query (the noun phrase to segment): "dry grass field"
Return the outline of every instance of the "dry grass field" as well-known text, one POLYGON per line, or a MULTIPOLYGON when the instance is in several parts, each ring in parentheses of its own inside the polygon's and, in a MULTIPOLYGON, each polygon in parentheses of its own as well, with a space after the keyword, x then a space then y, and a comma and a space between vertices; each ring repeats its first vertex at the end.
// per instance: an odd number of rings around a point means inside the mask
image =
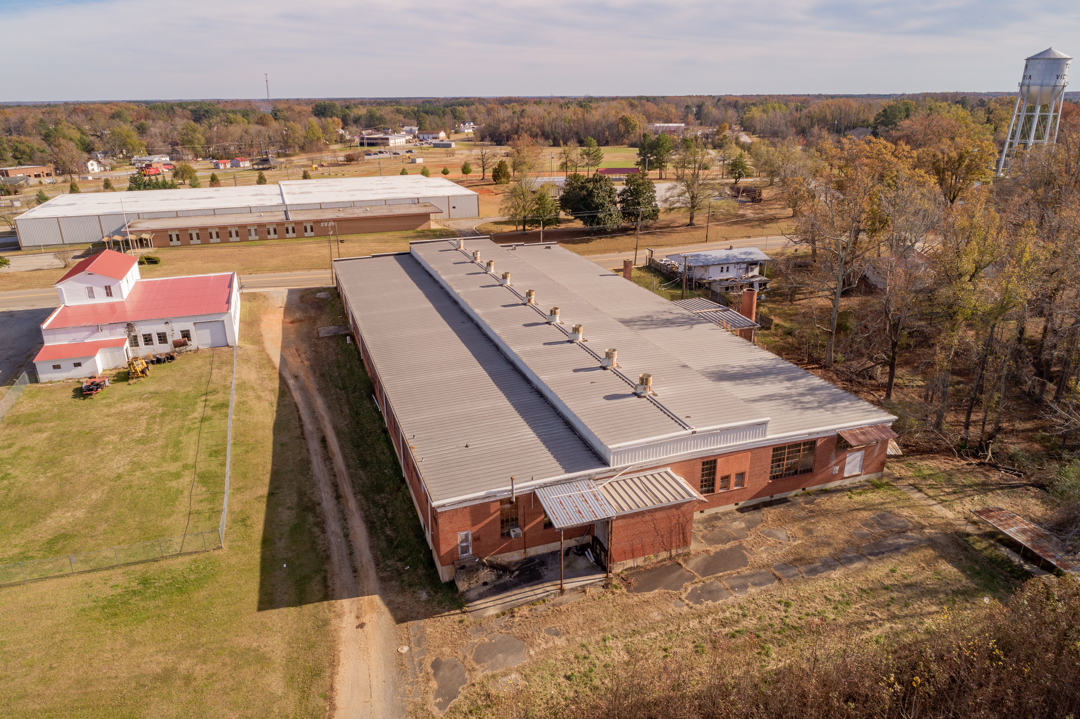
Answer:
MULTIPOLYGON (((294 450, 301 441, 297 416, 258 337, 262 297, 245 298, 239 358, 236 410, 228 532, 224 550, 68 577, 0 588, 0 614, 10 619, 0 629, 0 715, 7 717, 325 717, 329 685, 330 606, 326 601, 326 579, 305 454, 294 450)), ((89 429, 65 446, 70 453, 102 439, 89 429)), ((123 427, 109 427, 114 432, 123 440, 123 427)), ((142 387, 154 387, 155 373, 142 387)))

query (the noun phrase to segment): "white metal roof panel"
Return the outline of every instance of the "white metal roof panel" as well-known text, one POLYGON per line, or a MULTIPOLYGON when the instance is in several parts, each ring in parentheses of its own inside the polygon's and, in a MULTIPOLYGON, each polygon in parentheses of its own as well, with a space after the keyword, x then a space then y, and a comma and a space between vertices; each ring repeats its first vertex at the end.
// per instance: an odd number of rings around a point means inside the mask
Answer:
POLYGON ((507 489, 511 474, 522 484, 602 469, 605 465, 588 446, 412 256, 406 254, 336 261, 335 269, 361 333, 433 502, 439 504, 507 489))
POLYGON ((891 423, 895 417, 818 377, 744 340, 636 285, 598 268, 596 264, 567 250, 534 245, 517 247, 517 257, 548 277, 572 289, 575 295, 695 370, 709 384, 720 386, 743 402, 769 417, 768 436, 776 437, 873 424, 891 423))
POLYGON ((577 480, 536 488, 535 493, 554 527, 560 530, 592 523, 616 516, 617 511, 608 501, 604 494, 592 480, 577 480))
POLYGON ((702 496, 666 467, 662 470, 599 481, 600 490, 619 515, 663 507, 694 500, 703 500, 702 496))
POLYGON ((688 265, 698 267, 733 263, 767 261, 772 259, 758 248, 737 248, 724 250, 713 250, 695 253, 677 254, 667 255, 666 259, 674 261, 681 265, 685 259, 688 265))

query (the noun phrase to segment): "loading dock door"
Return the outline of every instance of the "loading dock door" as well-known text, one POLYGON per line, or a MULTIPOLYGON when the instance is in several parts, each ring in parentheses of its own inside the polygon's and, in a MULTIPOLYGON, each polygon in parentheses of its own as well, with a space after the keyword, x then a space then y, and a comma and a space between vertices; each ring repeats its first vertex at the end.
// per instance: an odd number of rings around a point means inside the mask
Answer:
POLYGON ((227 346, 228 342, 224 321, 216 321, 214 322, 199 322, 195 323, 195 327, 197 344, 199 348, 227 346))

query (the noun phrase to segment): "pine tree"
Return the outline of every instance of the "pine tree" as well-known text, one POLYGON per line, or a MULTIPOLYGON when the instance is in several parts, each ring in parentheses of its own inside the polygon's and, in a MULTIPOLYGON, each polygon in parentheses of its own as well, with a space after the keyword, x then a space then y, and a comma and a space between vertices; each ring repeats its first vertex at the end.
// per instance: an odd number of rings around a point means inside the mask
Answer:
POLYGON ((37 201, 39 204, 47 202, 50 198, 43 190, 39 190, 36 196, 37 201))
POLYGON ((104 180, 102 189, 105 191, 112 191, 115 189, 113 184, 110 178, 105 178, 104 180))
POLYGON ((258 185, 267 185, 267 179, 262 171, 259 171, 257 176, 256 183, 258 185))
POLYGON ((69 193, 74 194, 81 192, 81 191, 78 185, 75 181, 71 181, 69 185, 69 193))
POLYGON ((444 166, 441 171, 442 176, 447 176, 450 174, 450 170, 446 167, 444 166))
POLYGON ((402 175, 408 175, 409 173, 407 169, 403 167, 400 172, 399 174, 402 175))
POLYGON ((216 173, 212 173, 209 179, 209 187, 221 187, 222 183, 216 173))
POLYGON ((492 180, 497 184, 509 184, 511 177, 510 168, 505 160, 500 160, 492 171, 492 180))
POLYGON ((425 167, 422 168, 421 173, 424 177, 430 177, 430 172, 429 168, 425 166, 425 167))
POLYGON ((307 180, 311 179, 311 176, 309 171, 308 170, 304 170, 302 174, 302 178, 303 180, 307 180))

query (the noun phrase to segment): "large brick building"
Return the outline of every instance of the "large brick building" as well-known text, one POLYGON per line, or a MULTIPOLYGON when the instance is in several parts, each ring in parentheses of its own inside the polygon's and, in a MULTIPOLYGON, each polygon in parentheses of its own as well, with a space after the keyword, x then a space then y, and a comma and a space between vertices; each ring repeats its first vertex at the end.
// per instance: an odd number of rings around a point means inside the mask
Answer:
POLYGON ((559 549, 563 543, 590 542, 601 560, 615 569, 689 550, 695 514, 732 509, 796 492, 878 476, 883 470, 894 417, 716 325, 556 245, 498 246, 484 238, 413 243, 409 252, 336 261, 336 275, 361 355, 442 578, 449 580, 459 565, 478 557, 511 560, 559 549))

